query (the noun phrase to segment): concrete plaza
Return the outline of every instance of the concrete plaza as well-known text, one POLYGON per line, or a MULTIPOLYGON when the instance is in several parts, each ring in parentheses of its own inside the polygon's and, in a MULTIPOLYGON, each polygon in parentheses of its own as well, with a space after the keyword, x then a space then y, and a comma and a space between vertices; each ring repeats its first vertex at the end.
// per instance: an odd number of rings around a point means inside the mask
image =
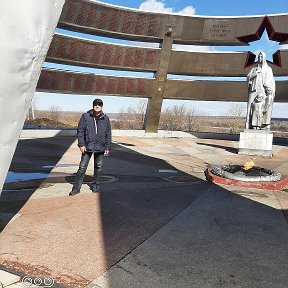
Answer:
MULTIPOLYGON (((0 239, 0 281, 6 287, 21 287, 21 277, 32 277, 32 286, 51 277, 55 282, 52 287, 151 288, 209 288, 221 287, 286 288, 288 281, 288 190, 273 191, 232 186, 217 185, 206 181, 204 172, 209 164, 245 164, 251 157, 237 154, 238 141, 216 140, 193 138, 159 138, 114 136, 111 155, 105 159, 100 193, 92 193, 89 187, 93 173, 93 159, 90 163, 81 193, 75 196, 69 196, 80 156, 75 137, 57 137, 20 140, 9 171, 32 175, 30 180, 5 184, 0 200, 2 233, 0 239), (34 178, 32 173, 39 173, 39 179, 34 178), (34 277, 40 277, 36 283, 34 277)), ((274 157, 253 157, 256 165, 281 172, 284 178, 288 176, 288 145, 273 145, 274 157)))

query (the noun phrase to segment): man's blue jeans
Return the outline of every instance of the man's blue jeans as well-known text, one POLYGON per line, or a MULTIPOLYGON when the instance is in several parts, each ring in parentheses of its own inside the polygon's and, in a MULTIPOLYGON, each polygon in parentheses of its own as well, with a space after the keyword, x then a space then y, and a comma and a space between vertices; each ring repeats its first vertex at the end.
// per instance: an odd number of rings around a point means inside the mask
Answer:
POLYGON ((86 153, 82 154, 81 159, 78 170, 76 174, 75 181, 72 190, 75 191, 80 191, 88 165, 92 154, 94 154, 94 180, 92 185, 99 185, 100 174, 102 169, 103 159, 103 152, 84 152, 86 153))

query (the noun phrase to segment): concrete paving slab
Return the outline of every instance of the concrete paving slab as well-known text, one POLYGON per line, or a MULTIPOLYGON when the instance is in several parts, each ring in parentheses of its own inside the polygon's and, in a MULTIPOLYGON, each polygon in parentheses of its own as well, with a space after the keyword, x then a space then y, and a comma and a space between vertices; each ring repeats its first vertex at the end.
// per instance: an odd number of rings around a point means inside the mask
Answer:
MULTIPOLYGON (((26 181, 5 185, 0 201, 0 213, 4 213, 3 223, 5 227, 0 236, 0 265, 23 275, 48 276, 55 278, 56 285, 63 287, 84 287, 88 285, 111 288, 132 287, 214 287, 265 287, 280 288, 285 278, 287 242, 287 209, 288 193, 284 190, 269 192, 260 190, 220 186, 205 181, 204 171, 208 164, 221 164, 245 161, 247 156, 238 155, 233 141, 213 140, 192 138, 182 139, 126 137, 114 137, 111 156, 104 159, 103 174, 117 177, 116 181, 102 183, 100 193, 92 193, 88 185, 93 173, 93 160, 89 165, 85 184, 77 196, 68 197, 80 158, 79 150, 73 137, 60 137, 41 139, 24 139, 19 142, 11 167, 13 171, 65 173, 65 177, 26 181), (178 174, 158 172, 163 169, 176 170, 178 174), (179 181, 170 182, 164 178, 176 176, 179 181), (47 165, 52 168, 42 168, 47 165)), ((287 175, 287 146, 280 146, 273 159, 256 158, 263 167, 274 167, 287 175)))
POLYGON ((219 187, 214 187, 200 197, 187 208, 108 271, 91 283, 88 287, 105 287, 114 288, 157 287, 161 288, 212 287, 254 287, 258 288, 268 287, 287 288, 288 278, 287 272, 288 235, 287 224, 282 212, 229 193, 219 187), (103 278, 106 279, 103 285, 103 278))

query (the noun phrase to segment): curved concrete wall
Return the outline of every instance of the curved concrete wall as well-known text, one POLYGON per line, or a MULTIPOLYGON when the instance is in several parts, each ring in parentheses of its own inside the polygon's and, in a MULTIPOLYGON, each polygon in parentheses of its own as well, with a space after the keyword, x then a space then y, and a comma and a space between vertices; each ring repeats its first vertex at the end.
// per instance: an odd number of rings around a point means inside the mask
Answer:
MULTIPOLYGON (((124 70, 148 72, 156 72, 158 68, 161 52, 161 48, 153 48, 129 46, 112 44, 55 34, 49 49, 46 59, 47 62, 52 62, 70 65, 119 70, 124 70)), ((171 54, 167 73, 171 74, 203 76, 246 76, 251 67, 244 68, 247 57, 247 52, 199 52, 177 51, 172 51, 171 54)), ((282 67, 272 66, 275 77, 288 75, 288 51, 280 51, 280 54, 282 67)))
MULTIPOLYGON (((174 39, 174 43, 206 45, 239 45, 239 41, 236 37, 254 34, 258 29, 263 20, 263 16, 227 17, 217 17, 187 16, 172 14, 166 14, 146 12, 134 9, 130 9, 87 0, 66 0, 58 26, 64 28, 82 32, 131 40, 157 42, 161 42, 169 27, 173 30, 172 35, 174 39)), ((269 19, 275 30, 284 33, 287 29, 287 24, 288 14, 281 15, 269 15, 269 19)))
MULTIPOLYGON (((141 97, 150 98, 154 90, 158 90, 159 84, 152 79, 125 77, 107 76, 88 73, 81 73, 47 69, 43 69, 39 80, 37 89, 38 91, 69 94, 90 95, 104 95, 132 97, 141 97)), ((234 81, 196 81, 166 80, 163 95, 164 99, 206 100, 209 101, 246 101, 247 96, 246 89, 247 85, 246 82, 234 81)), ((276 84, 276 102, 287 102, 288 81, 278 81, 276 84)))

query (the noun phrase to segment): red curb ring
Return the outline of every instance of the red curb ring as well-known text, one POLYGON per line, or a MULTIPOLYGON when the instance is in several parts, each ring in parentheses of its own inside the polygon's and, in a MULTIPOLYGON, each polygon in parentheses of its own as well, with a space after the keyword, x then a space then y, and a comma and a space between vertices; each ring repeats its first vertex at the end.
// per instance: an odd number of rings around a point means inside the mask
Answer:
POLYGON ((288 178, 287 176, 280 180, 276 182, 253 182, 230 179, 224 178, 216 175, 212 173, 210 165, 205 171, 205 174, 207 181, 220 184, 236 186, 253 188, 269 190, 280 190, 284 188, 284 187, 288 185, 288 178))

